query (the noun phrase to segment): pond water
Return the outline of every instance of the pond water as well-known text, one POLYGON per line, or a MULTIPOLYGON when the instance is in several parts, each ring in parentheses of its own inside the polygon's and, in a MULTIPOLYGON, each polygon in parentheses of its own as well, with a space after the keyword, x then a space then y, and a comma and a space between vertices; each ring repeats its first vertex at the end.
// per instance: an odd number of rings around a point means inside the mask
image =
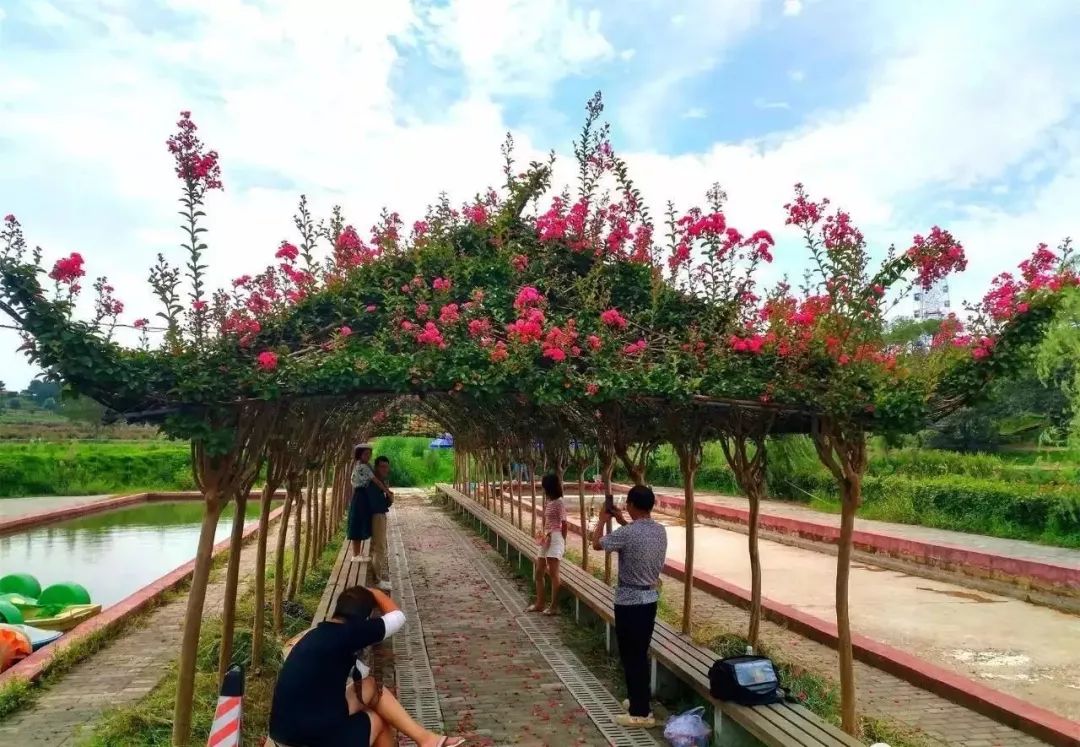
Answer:
MULTIPOLYGON (((62 581, 79 583, 88 589, 93 602, 109 606, 192 559, 196 552, 203 508, 200 501, 145 503, 54 524, 11 535, 0 537, 0 576, 23 571, 34 575, 43 587, 62 581)), ((230 532, 234 507, 231 503, 223 513, 216 530, 216 542, 227 538, 230 532)), ((246 512, 248 520, 258 519, 259 501, 249 501, 246 512)))

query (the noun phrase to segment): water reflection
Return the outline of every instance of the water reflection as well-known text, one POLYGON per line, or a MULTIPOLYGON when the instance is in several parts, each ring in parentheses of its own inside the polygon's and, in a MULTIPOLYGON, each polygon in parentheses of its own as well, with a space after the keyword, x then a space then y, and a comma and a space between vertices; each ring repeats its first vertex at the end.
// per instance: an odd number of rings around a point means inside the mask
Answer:
MULTIPOLYGON (((107 607, 193 558, 196 549, 202 514, 202 505, 199 501, 147 503, 72 520, 0 538, 0 575, 22 571, 36 576, 43 587, 62 581, 73 581, 88 588, 94 602, 107 607)), ((227 538, 234 509, 230 504, 216 528, 216 541, 227 538)), ((250 521, 258 517, 258 501, 251 501, 245 514, 250 521)))

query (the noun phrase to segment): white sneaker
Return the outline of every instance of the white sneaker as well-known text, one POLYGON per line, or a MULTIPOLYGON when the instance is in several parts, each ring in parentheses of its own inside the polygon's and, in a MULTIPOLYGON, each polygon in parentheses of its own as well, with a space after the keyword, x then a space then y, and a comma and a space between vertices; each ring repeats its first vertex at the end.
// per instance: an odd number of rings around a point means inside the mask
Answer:
POLYGON ((390 581, 381 581, 377 583, 377 588, 382 591, 388 593, 392 591, 392 585, 390 581))
POLYGON ((353 556, 349 558, 349 562, 354 563, 363 562, 366 558, 362 556, 353 556))

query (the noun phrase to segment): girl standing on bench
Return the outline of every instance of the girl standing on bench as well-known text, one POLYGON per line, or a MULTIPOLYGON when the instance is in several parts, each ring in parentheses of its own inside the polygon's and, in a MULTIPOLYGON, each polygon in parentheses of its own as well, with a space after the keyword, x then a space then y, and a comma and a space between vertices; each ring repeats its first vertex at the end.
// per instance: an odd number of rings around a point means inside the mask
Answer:
POLYGON ((356 586, 341 591, 332 617, 313 628, 298 641, 285 660, 276 683, 271 709, 269 733, 274 741, 293 747, 392 747, 397 744, 393 731, 397 729, 421 747, 460 747, 466 740, 433 734, 414 721, 390 692, 383 690, 373 677, 364 677, 347 683, 361 650, 388 638, 404 626, 405 616, 390 597, 378 590, 356 586), (376 607, 382 617, 370 617, 376 607))
POLYGON ((557 475, 549 474, 541 478, 545 502, 539 552, 535 567, 536 601, 525 612, 541 612, 551 617, 558 614, 558 596, 560 588, 560 562, 565 553, 567 530, 567 511, 563 501, 563 492, 561 482, 557 475), (551 578, 551 602, 545 609, 545 575, 551 578))

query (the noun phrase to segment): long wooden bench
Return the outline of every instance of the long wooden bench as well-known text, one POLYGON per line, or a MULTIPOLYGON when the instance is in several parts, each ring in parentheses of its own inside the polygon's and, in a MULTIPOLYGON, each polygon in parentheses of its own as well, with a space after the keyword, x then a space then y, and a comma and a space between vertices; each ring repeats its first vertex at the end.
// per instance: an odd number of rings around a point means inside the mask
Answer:
MULTIPOLYGON (((652 663, 654 692, 663 691, 665 676, 673 677, 687 686, 712 706, 716 743, 728 747, 763 744, 773 747, 859 747, 861 742, 822 720, 801 705, 784 703, 765 706, 747 707, 716 700, 709 693, 708 671, 717 658, 715 653, 693 642, 662 621, 657 622, 650 651, 652 663)), ((454 507, 472 516, 482 528, 492 533, 497 547, 509 556, 512 548, 520 560, 535 561, 538 551, 535 541, 507 520, 498 516, 450 486, 438 485, 438 489, 454 507)), ((576 615, 580 617, 582 604, 604 623, 608 650, 612 647, 612 628, 614 621, 614 589, 580 567, 564 562, 561 572, 562 587, 574 594, 576 615)))

